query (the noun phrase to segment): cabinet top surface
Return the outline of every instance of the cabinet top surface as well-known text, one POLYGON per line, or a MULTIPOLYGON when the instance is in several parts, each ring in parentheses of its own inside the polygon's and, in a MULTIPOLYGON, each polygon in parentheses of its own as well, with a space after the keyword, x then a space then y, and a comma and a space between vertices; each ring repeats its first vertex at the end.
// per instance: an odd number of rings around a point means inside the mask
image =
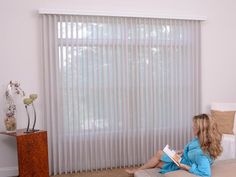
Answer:
POLYGON ((0 134, 12 136, 16 137, 19 136, 26 135, 35 134, 43 132, 47 132, 45 130, 41 130, 33 132, 25 133, 26 131, 26 129, 17 129, 16 132, 9 132, 11 133, 7 132, 0 132, 0 134))

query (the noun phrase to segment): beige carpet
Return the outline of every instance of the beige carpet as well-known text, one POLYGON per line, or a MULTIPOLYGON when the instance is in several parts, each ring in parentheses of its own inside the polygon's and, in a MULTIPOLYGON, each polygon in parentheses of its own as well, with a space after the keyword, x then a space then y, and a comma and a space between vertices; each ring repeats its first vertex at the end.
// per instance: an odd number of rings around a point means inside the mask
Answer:
POLYGON ((125 171, 124 169, 111 169, 113 170, 108 170, 93 172, 84 172, 75 174, 59 175, 53 176, 56 177, 130 177, 125 171))

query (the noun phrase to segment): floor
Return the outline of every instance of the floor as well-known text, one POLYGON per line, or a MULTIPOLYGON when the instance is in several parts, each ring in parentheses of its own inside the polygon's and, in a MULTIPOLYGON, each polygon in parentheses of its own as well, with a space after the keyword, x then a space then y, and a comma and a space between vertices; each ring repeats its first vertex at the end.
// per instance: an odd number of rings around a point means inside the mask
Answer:
POLYGON ((85 172, 74 174, 69 174, 59 175, 53 176, 56 177, 131 177, 124 171, 126 170, 122 168, 120 169, 112 169, 101 171, 89 172, 85 172))

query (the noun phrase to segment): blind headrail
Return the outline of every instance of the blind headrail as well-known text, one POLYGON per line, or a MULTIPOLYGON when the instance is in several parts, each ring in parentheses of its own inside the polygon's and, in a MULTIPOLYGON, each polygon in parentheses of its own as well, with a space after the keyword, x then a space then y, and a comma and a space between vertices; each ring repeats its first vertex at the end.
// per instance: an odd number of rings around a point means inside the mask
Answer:
POLYGON ((137 12, 122 12, 124 11, 118 12, 100 11, 85 11, 77 10, 59 9, 39 9, 38 12, 40 14, 46 14, 65 15, 82 15, 101 16, 105 16, 124 17, 131 17, 150 18, 169 19, 189 20, 194 20, 205 21, 208 19, 204 16, 197 16, 185 15, 166 13, 155 13, 137 12))

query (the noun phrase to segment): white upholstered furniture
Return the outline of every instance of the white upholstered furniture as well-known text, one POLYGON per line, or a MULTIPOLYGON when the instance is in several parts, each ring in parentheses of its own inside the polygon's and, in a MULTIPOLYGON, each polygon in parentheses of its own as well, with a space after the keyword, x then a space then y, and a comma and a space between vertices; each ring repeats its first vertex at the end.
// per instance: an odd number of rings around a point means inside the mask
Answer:
MULTIPOLYGON (((217 160, 233 159, 236 158, 236 117, 234 119, 234 126, 233 130, 234 134, 223 134, 222 141, 223 152, 222 154, 217 160)), ((224 111, 236 111, 236 103, 212 103, 211 106, 211 110, 224 111)), ((234 115, 236 116, 236 114, 234 115)))

